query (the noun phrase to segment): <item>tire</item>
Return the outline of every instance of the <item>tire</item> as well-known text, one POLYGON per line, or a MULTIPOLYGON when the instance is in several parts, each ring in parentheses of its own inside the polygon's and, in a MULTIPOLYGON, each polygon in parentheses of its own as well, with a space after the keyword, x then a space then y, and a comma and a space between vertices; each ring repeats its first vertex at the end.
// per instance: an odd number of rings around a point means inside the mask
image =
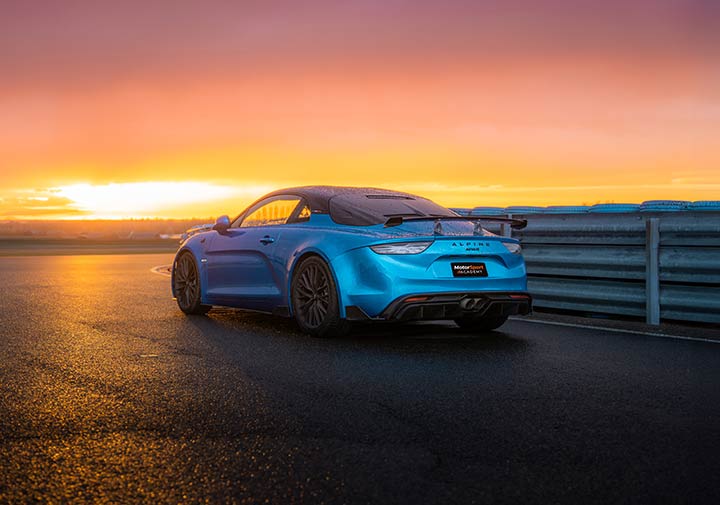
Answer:
POLYGON ((348 333, 350 328, 350 323, 340 317, 339 303, 336 286, 328 264, 317 256, 311 256, 304 260, 297 266, 293 275, 291 286, 291 301, 295 320, 302 331, 316 337, 326 338, 342 336, 348 333))
POLYGON ((507 316, 486 316, 484 317, 468 317, 456 319, 454 321, 461 329, 478 332, 484 332, 493 330, 498 328, 507 321, 507 316))
POLYGON ((186 314, 192 314, 201 315, 205 314, 210 310, 211 306, 201 304, 201 287, 199 273, 196 262, 192 254, 188 252, 184 252, 176 260, 173 270, 173 283, 177 302, 180 310, 186 314))

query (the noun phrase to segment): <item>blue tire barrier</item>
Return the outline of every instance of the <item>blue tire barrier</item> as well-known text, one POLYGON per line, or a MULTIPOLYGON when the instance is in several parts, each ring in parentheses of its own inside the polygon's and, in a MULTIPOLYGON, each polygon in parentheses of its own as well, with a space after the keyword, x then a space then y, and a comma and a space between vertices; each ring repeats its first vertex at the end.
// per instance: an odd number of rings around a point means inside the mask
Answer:
POLYGON ((687 210, 696 211, 713 211, 720 212, 720 201, 696 201, 688 204, 687 210))
POLYGON ((584 213, 588 212, 589 206, 579 206, 559 205, 554 206, 550 206, 546 207, 544 212, 548 214, 575 214, 584 213))
POLYGON ((626 213, 635 212, 639 210, 640 206, 639 204, 617 203, 607 203, 605 204, 598 204, 591 206, 588 210, 589 213, 626 213))
POLYGON ((544 207, 532 206, 512 206, 504 208, 504 214, 535 214, 544 213, 545 209, 544 207))
POLYGON ((505 208, 499 207, 479 206, 481 207, 476 207, 472 209, 469 215, 472 216, 498 216, 505 215, 505 208))
POLYGON ((677 200, 652 200, 643 202, 640 206, 640 212, 673 212, 685 210, 687 209, 690 202, 677 200))

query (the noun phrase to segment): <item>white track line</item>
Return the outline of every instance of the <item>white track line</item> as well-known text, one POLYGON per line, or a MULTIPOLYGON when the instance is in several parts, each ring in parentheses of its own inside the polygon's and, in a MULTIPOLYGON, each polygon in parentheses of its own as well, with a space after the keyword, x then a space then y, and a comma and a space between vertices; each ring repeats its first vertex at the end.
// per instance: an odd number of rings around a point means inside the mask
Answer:
POLYGON ((511 317, 510 320, 514 321, 541 324, 587 329, 598 330, 619 333, 623 333, 640 335, 658 337, 672 339, 720 344, 720 340, 710 339, 698 337, 691 337, 676 335, 671 335, 655 332, 651 332, 635 330, 627 330, 623 329, 579 324, 540 320, 534 320, 511 317))
POLYGON ((150 269, 151 272, 161 275, 169 277, 171 276, 170 270, 172 266, 173 265, 160 265, 162 266, 157 266, 150 269))

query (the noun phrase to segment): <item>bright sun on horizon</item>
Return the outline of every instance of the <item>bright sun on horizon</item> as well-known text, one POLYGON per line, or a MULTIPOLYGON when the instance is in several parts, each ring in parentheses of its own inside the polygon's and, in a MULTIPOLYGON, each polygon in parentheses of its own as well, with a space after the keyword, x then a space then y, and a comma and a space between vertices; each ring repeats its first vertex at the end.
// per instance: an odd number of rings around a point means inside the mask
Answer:
MULTIPOLYGON (((102 184, 78 183, 42 189, 20 191, 15 196, 16 201, 28 214, 12 215, 13 219, 72 219, 93 220, 209 218, 223 214, 236 215, 252 202, 270 191, 301 184, 294 183, 276 184, 228 184, 193 181, 152 181, 102 184)), ((523 204, 542 205, 548 201, 546 194, 553 194, 551 202, 557 204, 640 203, 636 193, 638 189, 650 192, 668 193, 682 187, 688 192, 707 193, 711 195, 720 189, 720 185, 695 184, 676 180, 673 184, 652 184, 624 187, 603 185, 591 186, 529 186, 512 188, 523 204), (578 201, 579 193, 592 192, 599 194, 611 191, 618 194, 627 194, 627 199, 578 201)), ((503 206, 508 189, 500 185, 472 186, 431 183, 388 184, 368 185, 406 191, 430 198, 448 207, 503 206)))
POLYGON ((121 219, 159 217, 163 218, 196 216, 203 217, 216 214, 223 203, 235 200, 239 206, 270 188, 261 186, 239 187, 223 186, 200 182, 139 182, 135 183, 115 183, 102 185, 78 184, 58 187, 51 190, 57 197, 64 198, 70 202, 67 206, 82 213, 86 219, 121 219), (179 208, 182 214, 176 215, 179 208))

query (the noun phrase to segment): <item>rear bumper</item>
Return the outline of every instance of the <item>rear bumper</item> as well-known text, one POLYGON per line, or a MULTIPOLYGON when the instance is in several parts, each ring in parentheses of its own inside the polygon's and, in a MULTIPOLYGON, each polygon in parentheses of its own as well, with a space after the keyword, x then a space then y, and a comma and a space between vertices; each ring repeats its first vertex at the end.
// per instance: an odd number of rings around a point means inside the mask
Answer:
POLYGON ((530 313, 532 309, 532 298, 527 292, 465 292, 463 293, 440 293, 418 294, 403 296, 395 300, 386 307, 378 317, 370 318, 359 306, 346 306, 346 319, 355 321, 370 320, 399 321, 456 319, 469 316, 478 317, 485 316, 494 317, 514 315, 525 315, 530 313))

